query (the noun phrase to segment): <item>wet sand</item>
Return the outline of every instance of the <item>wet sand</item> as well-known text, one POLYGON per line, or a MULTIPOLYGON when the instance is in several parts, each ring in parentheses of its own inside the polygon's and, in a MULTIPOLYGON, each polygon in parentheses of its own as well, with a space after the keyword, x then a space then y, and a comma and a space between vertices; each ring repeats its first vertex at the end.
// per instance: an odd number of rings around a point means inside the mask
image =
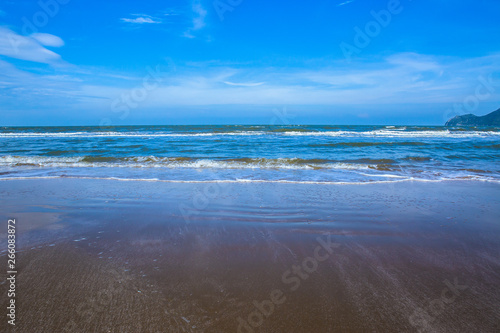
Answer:
MULTIPOLYGON (((16 328, 6 324, 7 297, 2 297, 0 305, 4 312, 0 332, 499 332, 500 325, 500 185, 482 182, 405 183, 357 185, 170 183, 105 180, 48 179, 0 181, 0 257, 6 262, 7 219, 16 217, 18 253, 17 257, 16 328)), ((0 272, 0 294, 7 294, 6 269, 0 272)))

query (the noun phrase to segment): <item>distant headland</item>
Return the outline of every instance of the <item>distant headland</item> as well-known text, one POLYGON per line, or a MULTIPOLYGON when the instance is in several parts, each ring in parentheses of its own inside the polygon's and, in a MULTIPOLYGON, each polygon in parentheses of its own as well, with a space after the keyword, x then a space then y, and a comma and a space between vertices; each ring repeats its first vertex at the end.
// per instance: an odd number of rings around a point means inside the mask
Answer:
POLYGON ((478 116, 471 114, 467 114, 459 116, 456 116, 446 122, 445 126, 489 126, 500 127, 500 109, 492 112, 486 115, 482 116, 478 116))

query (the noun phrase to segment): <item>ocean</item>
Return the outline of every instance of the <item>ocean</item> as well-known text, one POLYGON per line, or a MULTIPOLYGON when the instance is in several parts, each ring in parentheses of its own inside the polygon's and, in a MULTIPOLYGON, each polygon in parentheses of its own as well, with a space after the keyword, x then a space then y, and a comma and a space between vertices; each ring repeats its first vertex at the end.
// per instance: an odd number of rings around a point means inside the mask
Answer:
POLYGON ((87 178, 179 182, 203 182, 216 181, 237 182, 358 183, 418 181, 473 180, 500 182, 500 130, 491 128, 457 128, 410 126, 272 126, 223 125, 217 126, 130 126, 108 127, 0 127, 0 179, 53 178, 87 178))

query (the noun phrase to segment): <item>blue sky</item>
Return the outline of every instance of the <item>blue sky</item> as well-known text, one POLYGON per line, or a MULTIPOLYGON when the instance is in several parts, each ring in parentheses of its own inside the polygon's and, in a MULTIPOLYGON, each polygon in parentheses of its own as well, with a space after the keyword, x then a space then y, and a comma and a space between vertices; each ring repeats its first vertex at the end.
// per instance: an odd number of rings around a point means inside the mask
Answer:
POLYGON ((484 114, 500 107, 500 2, 496 0, 416 0, 364 1, 360 0, 272 1, 255 0, 135 1, 106 2, 89 0, 33 0, 0 1, 0 125, 233 124, 441 124, 450 116, 467 113, 484 114))

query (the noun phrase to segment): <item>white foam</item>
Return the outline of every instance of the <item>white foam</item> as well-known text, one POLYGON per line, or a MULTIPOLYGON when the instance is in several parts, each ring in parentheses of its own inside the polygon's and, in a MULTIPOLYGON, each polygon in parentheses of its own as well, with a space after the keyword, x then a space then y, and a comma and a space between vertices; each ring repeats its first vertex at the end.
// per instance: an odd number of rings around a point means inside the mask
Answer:
POLYGON ((307 163, 307 161, 296 163, 300 160, 296 158, 260 159, 255 159, 250 161, 224 160, 211 160, 207 159, 193 160, 180 160, 176 158, 150 156, 125 158, 117 161, 115 160, 107 162, 89 162, 85 161, 85 157, 57 157, 35 156, 0 156, 0 166, 8 167, 27 166, 59 168, 65 167, 74 168, 78 167, 115 168, 182 168, 205 169, 276 169, 299 170, 330 169, 357 170, 367 170, 374 165, 338 162, 332 163, 307 163))
POLYGON ((282 134, 289 136, 318 136, 341 137, 390 137, 413 138, 466 138, 489 137, 500 137, 500 132, 496 131, 478 131, 456 132, 447 130, 425 131, 406 131, 402 129, 394 129, 392 130, 387 129, 383 130, 377 130, 360 132, 352 131, 338 131, 304 132, 285 132, 282 134))
POLYGON ((153 179, 131 178, 107 177, 87 177, 65 176, 55 177, 35 176, 31 177, 10 177, 0 178, 0 181, 27 180, 40 180, 57 178, 87 180, 105 180, 135 182, 152 182, 175 183, 191 183, 195 184, 212 183, 270 183, 293 184, 306 184, 329 185, 363 185, 388 183, 411 182, 436 182, 434 183, 453 181, 477 181, 495 183, 500 184, 500 180, 486 177, 475 176, 455 178, 447 177, 449 178, 444 177, 437 179, 422 179, 410 177, 405 179, 372 181, 371 180, 361 181, 311 181, 289 180, 276 180, 254 179, 217 180, 169 180, 153 179))
POLYGON ((388 126, 384 129, 358 132, 356 131, 310 131, 306 132, 300 131, 275 132, 257 131, 212 132, 202 133, 170 133, 166 132, 148 133, 124 132, 109 131, 95 132, 66 132, 58 133, 36 132, 12 133, 0 133, 0 138, 36 138, 40 137, 55 138, 84 138, 107 137, 129 137, 144 138, 167 137, 200 137, 223 136, 256 136, 267 135, 290 136, 319 136, 342 137, 432 137, 474 138, 481 137, 500 137, 500 131, 455 131, 445 130, 407 131, 406 128, 395 128, 388 126))
POLYGON ((26 132, 24 133, 0 133, 0 138, 4 137, 7 138, 35 138, 39 137, 62 138, 84 138, 107 137, 135 137, 139 138, 168 137, 198 137, 221 136, 247 136, 262 135, 266 134, 265 132, 249 131, 241 131, 237 132, 224 132, 218 133, 214 132, 210 133, 145 133, 123 132, 75 132, 53 133, 26 132))

